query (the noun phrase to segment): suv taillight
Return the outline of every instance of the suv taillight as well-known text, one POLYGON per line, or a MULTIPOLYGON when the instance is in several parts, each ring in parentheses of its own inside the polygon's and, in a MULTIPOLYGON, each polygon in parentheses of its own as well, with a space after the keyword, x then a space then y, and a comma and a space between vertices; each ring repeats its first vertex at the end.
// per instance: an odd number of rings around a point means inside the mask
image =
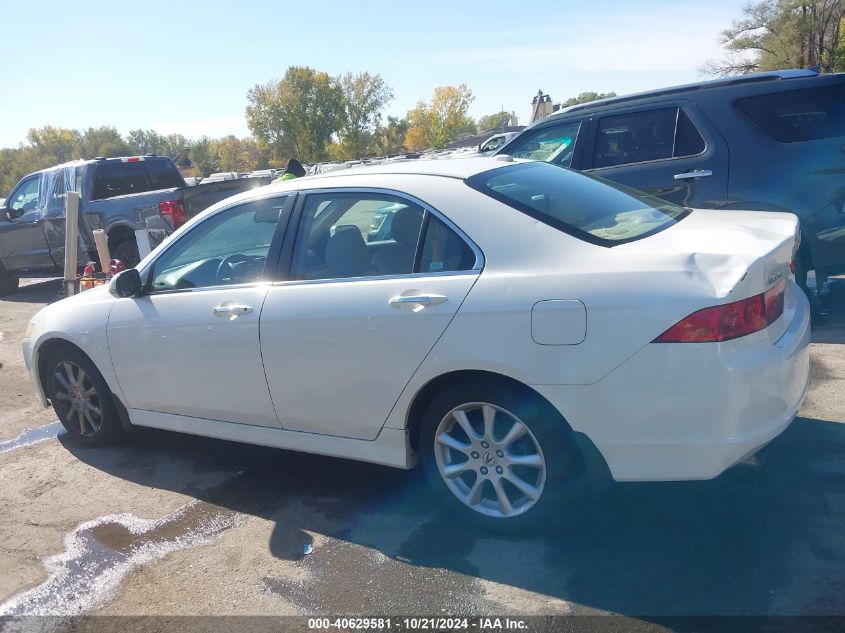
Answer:
POLYGON ((186 221, 184 209, 180 200, 173 200, 171 201, 163 201, 159 202, 159 211, 162 216, 170 217, 172 228, 176 229, 183 225, 186 221))
POLYGON ((786 282, 782 281, 764 293, 742 300, 727 304, 706 308, 693 313, 670 328, 652 342, 658 343, 718 342, 739 338, 764 329, 776 321, 783 313, 786 282))

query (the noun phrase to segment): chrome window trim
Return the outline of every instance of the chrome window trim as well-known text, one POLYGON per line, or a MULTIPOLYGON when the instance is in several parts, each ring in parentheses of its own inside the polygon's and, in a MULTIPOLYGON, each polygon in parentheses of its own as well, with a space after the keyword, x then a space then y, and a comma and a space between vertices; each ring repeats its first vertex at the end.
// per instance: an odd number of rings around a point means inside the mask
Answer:
POLYGON ((381 281, 387 281, 403 279, 422 279, 434 277, 439 277, 468 276, 477 277, 480 273, 482 269, 466 269, 468 270, 401 274, 392 275, 364 276, 318 279, 298 279, 270 282, 271 287, 277 287, 322 284, 354 282, 381 281))

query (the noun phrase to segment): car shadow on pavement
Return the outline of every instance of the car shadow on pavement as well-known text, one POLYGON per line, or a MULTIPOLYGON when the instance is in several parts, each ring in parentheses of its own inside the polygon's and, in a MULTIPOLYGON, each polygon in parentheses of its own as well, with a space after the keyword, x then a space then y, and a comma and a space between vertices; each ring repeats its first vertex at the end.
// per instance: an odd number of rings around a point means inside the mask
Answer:
MULTIPOLYGON (((431 499, 420 471, 404 471, 367 464, 156 431, 141 431, 126 446, 106 449, 83 449, 62 438, 62 443, 82 461, 109 474, 145 486, 175 491, 224 508, 275 522, 267 547, 276 558, 325 567, 311 576, 315 585, 306 595, 321 595, 320 604, 303 603, 324 612, 405 612, 412 603, 422 612, 439 612, 444 586, 408 585, 407 576, 422 569, 458 572, 454 577, 493 581, 571 603, 575 612, 609 611, 629 615, 677 615, 803 613, 845 613, 845 461, 845 424, 800 418, 757 457, 708 482, 617 484, 595 504, 575 510, 561 507, 562 523, 518 536, 492 536, 444 513, 431 499), (222 484, 208 488, 172 478, 174 460, 183 472, 229 471, 239 473, 222 484), (377 551, 393 563, 371 574, 365 559, 377 551), (303 555, 316 534, 331 537, 315 544, 313 557, 303 555), (343 592, 334 589, 341 576, 350 584, 343 592), (373 610, 368 594, 378 596, 380 607, 373 610), (334 548, 321 564, 321 547, 334 548)), ((269 589, 283 593, 288 590, 283 579, 265 579, 269 589)), ((459 584, 450 590, 471 591, 469 584, 459 584)))

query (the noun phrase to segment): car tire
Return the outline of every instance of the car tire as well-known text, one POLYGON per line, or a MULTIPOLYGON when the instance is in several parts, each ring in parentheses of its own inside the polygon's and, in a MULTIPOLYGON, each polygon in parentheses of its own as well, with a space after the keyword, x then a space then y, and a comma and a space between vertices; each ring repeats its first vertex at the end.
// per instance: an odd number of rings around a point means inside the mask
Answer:
POLYGON ((7 271, 5 267, 0 262, 0 296, 7 296, 15 293, 19 286, 19 278, 11 272, 7 271))
POLYGON ((137 244, 134 240, 124 240, 115 247, 112 254, 113 258, 117 259, 123 262, 127 268, 134 268, 141 260, 137 244))
POLYGON ((568 512, 583 501, 587 491, 582 475, 585 467, 571 430, 563 418, 550 404, 528 388, 515 388, 510 383, 494 381, 457 384, 438 394, 427 406, 420 428, 420 451, 427 479, 448 512, 461 521, 471 521, 485 529, 502 532, 513 532, 541 524, 555 523, 567 517, 568 512), (485 419, 492 409, 492 432, 485 432, 485 419), (464 422, 469 423, 476 435, 470 439, 464 422), (517 439, 507 442, 517 432, 517 439), (480 480, 480 493, 475 484, 480 480), (502 493, 508 499, 503 504, 502 493))
POLYGON ((73 441, 84 446, 103 446, 115 443, 123 439, 124 433, 109 387, 92 361, 78 349, 68 346, 63 346, 51 353, 45 364, 47 391, 56 414, 73 441))

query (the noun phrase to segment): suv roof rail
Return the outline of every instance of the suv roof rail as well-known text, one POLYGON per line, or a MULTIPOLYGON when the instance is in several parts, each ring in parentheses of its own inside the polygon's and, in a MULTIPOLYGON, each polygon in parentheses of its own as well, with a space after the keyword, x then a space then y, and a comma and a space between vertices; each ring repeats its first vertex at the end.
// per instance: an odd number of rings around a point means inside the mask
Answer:
POLYGON ((556 116, 561 114, 574 112, 594 107, 631 101, 647 98, 729 86, 740 84, 787 79, 813 77, 819 74, 815 69, 794 69, 788 70, 756 73, 725 78, 716 79, 625 95, 603 99, 576 105, 560 110, 549 116, 556 116))

